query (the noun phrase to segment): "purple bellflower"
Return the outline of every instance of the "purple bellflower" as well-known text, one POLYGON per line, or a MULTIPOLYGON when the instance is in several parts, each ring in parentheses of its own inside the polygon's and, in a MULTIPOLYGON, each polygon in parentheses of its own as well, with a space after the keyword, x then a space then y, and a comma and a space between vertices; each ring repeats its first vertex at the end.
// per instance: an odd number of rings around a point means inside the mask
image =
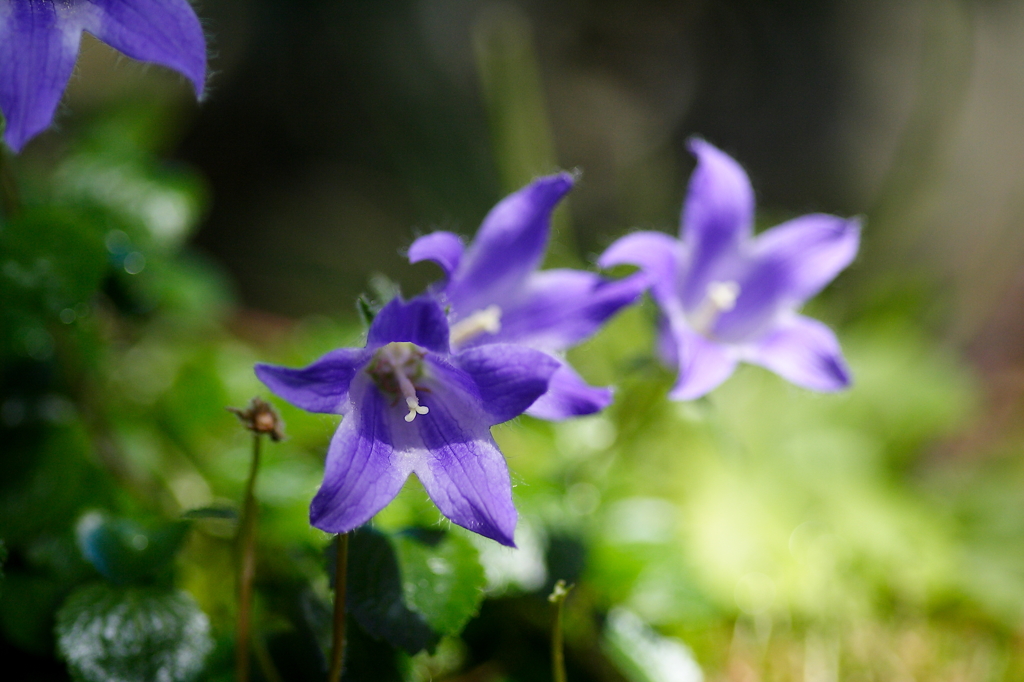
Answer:
POLYGON ((380 311, 369 328, 366 347, 336 349, 302 370, 259 364, 255 373, 274 393, 300 408, 313 412, 345 415, 330 444, 322 487, 311 503, 311 525, 332 533, 346 533, 369 520, 395 497, 410 474, 415 473, 440 511, 456 524, 512 547, 517 514, 512 501, 509 472, 501 453, 490 434, 490 427, 518 416, 547 390, 548 383, 559 363, 542 352, 519 345, 499 343, 451 351, 447 316, 436 301, 424 295, 406 302, 395 298, 380 311))
POLYGON ((681 241, 659 232, 637 232, 617 240, 598 260, 602 268, 626 263, 638 266, 650 279, 651 293, 662 313, 659 347, 666 362, 678 368, 678 379, 669 396, 680 400, 700 398, 726 380, 740 360, 764 366, 797 385, 819 391, 837 391, 850 385, 850 376, 835 335, 826 325, 795 312, 805 301, 816 294, 853 260, 859 247, 860 222, 822 214, 809 214, 784 223, 753 237, 754 194, 747 175, 734 159, 705 141, 693 138, 688 145, 699 161, 690 180, 681 229, 681 241))
POLYGON ((546 393, 525 412, 541 419, 559 420, 601 411, 612 401, 612 390, 588 385, 559 354, 595 333, 599 327, 620 309, 636 301, 646 287, 643 275, 612 281, 592 273, 569 269, 538 270, 548 242, 552 211, 573 186, 573 177, 566 172, 538 179, 499 202, 486 217, 469 247, 454 233, 439 231, 418 238, 407 253, 411 263, 429 260, 441 266, 446 279, 433 288, 433 293, 449 312, 453 349, 481 348, 494 343, 515 343, 541 350, 558 363, 546 393))
POLYGON ((202 28, 188 0, 0 0, 0 108, 6 121, 4 140, 13 150, 20 151, 26 142, 50 125, 58 103, 74 68, 82 31, 87 31, 131 58, 160 64, 180 72, 192 83, 198 96, 203 92, 206 73, 206 46, 202 28))

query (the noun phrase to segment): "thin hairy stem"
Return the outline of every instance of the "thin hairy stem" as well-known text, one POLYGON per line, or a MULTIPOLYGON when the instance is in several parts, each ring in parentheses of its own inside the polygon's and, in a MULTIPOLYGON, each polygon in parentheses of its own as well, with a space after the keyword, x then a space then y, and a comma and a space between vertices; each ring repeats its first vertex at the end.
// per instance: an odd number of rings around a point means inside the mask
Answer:
POLYGON ((328 682, 338 682, 341 677, 344 660, 347 572, 348 550, 348 543, 349 535, 345 533, 336 536, 335 596, 333 616, 332 645, 328 682))
POLYGON ((253 433, 253 456, 243 504, 238 536, 238 615, 236 635, 236 682, 247 682, 249 678, 251 630, 251 618, 255 561, 257 506, 254 492, 260 459, 261 434, 253 433))

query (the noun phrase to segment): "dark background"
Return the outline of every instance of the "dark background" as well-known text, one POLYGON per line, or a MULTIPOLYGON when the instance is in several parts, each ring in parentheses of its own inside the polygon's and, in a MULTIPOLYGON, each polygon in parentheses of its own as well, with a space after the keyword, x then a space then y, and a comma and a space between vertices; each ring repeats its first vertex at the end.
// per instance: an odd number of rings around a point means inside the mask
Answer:
MULTIPOLYGON (((561 258, 590 260, 615 237, 638 227, 674 231, 692 161, 684 147, 687 136, 700 135, 734 155, 748 169, 757 190, 761 228, 798 213, 816 210, 867 217, 861 257, 832 290, 850 316, 915 289, 917 320, 971 355, 993 377, 1020 371, 1024 330, 1024 239, 1020 228, 1024 211, 1024 6, 1018 2, 696 0, 676 2, 551 2, 468 0, 345 2, 338 0, 204 0, 198 8, 210 35, 212 73, 207 100, 196 108, 173 74, 160 80, 181 102, 175 154, 205 174, 212 203, 193 244, 227 266, 244 305, 282 315, 351 314, 353 298, 376 272, 396 279, 412 294, 437 274, 431 265, 406 266, 401 253, 418 233, 440 227, 470 235, 495 201, 537 175, 566 167, 583 173, 556 228, 561 258)), ((108 49, 89 43, 67 100, 73 110, 104 101, 103 82, 115 93, 140 85, 142 67, 123 62, 113 70, 108 49)))

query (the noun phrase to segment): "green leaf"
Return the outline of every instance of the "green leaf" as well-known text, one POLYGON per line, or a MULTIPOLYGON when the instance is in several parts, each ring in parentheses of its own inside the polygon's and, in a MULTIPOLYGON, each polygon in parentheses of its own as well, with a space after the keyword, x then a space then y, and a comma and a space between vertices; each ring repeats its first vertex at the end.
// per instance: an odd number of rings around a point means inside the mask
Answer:
POLYGON ((370 301, 365 294, 358 296, 356 303, 358 313, 361 320, 366 327, 370 326, 375 318, 378 311, 370 301))
POLYGON ((181 522, 161 522, 144 524, 128 519, 109 519, 97 512, 91 512, 81 519, 77 528, 78 542, 83 555, 103 576, 117 584, 128 584, 150 582, 167 575, 188 530, 188 524, 181 522))
POLYGON ((486 577, 476 548, 464 536, 438 531, 417 530, 400 533, 392 538, 401 569, 403 592, 407 603, 425 618, 433 630, 442 635, 457 635, 477 612, 484 596, 486 577))
POLYGON ((382 638, 412 654, 435 647, 441 636, 459 634, 471 617, 476 614, 484 595, 485 575, 476 549, 465 537, 443 531, 411 529, 390 536, 369 527, 363 527, 353 532, 349 544, 348 588, 349 610, 364 629, 372 636, 382 638))
MULTIPOLYGON (((422 615, 410 609, 404 599, 403 581, 394 547, 386 536, 367 525, 352 532, 349 542, 348 577, 348 608, 363 629, 374 638, 386 640, 394 646, 402 648, 410 654, 435 646, 440 637, 430 628, 422 615)), ((329 575, 334 575, 333 567, 329 567, 329 575)))
POLYGON ((58 649, 76 679, 86 682, 184 682, 195 678, 201 671, 206 657, 213 645, 209 632, 209 621, 188 593, 168 588, 117 587, 105 584, 94 584, 75 590, 57 614, 58 649))

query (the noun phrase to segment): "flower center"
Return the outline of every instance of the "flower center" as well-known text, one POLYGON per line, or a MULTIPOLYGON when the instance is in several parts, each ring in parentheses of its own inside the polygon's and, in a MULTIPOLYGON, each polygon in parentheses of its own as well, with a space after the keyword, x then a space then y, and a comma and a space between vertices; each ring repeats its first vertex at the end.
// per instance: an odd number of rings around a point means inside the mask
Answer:
POLYGON ((422 367, 425 351, 413 343, 405 342, 393 342, 384 346, 377 351, 366 370, 380 389, 396 398, 403 397, 410 412, 405 416, 405 422, 412 422, 416 416, 428 414, 429 409, 419 404, 414 381, 423 375, 422 367))
POLYGON ((740 285, 734 281, 713 281, 707 284, 705 297, 697 308, 688 318, 693 329, 704 336, 708 336, 721 314, 734 308, 741 291, 740 285))
POLYGON ((491 305, 486 308, 475 312, 466 318, 455 323, 450 330, 450 341, 453 346, 458 346, 485 332, 493 334, 501 330, 501 308, 496 305, 491 305))

